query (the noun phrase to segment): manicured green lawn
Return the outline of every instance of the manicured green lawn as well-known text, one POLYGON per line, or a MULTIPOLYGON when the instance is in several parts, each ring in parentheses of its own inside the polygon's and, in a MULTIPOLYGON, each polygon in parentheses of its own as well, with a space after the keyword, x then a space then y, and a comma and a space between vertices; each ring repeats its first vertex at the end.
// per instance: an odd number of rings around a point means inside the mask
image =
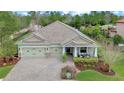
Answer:
POLYGON ((85 70, 87 71, 83 71, 77 74, 76 79, 82 81, 107 81, 118 80, 120 79, 114 76, 107 76, 95 71, 91 70, 85 70))
POLYGON ((120 57, 120 58, 117 59, 115 63, 112 64, 113 71, 114 70, 117 74, 118 76, 124 79, 124 55, 123 53, 120 57))
POLYGON ((4 78, 9 72, 13 67, 13 65, 9 66, 3 67, 0 67, 0 79, 4 78))
POLYGON ((124 80, 124 53, 123 53, 116 51, 106 51, 105 56, 106 63, 109 63, 112 70, 113 69, 115 71, 116 75, 114 76, 110 76, 104 75, 98 72, 90 70, 84 71, 81 72, 77 74, 76 79, 78 80, 87 81, 85 80, 96 81, 111 81, 112 79, 112 81, 116 80, 120 81, 118 80, 124 80))

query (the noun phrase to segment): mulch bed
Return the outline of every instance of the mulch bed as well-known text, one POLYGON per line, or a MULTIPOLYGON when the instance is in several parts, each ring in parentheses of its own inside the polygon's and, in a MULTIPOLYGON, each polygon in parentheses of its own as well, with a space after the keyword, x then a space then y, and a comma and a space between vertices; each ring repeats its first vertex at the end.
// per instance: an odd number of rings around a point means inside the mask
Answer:
POLYGON ((62 67, 61 74, 61 78, 64 79, 68 79, 66 75, 68 72, 71 73, 71 78, 69 78, 75 80, 76 78, 76 71, 75 67, 69 66, 68 65, 66 66, 63 68, 62 67))
POLYGON ((8 66, 9 65, 13 65, 17 63, 21 58, 16 56, 8 56, 10 57, 6 56, 8 57, 0 57, 0 67, 8 66))
POLYGON ((110 70, 110 65, 103 62, 105 61, 101 60, 97 61, 99 62, 94 62, 90 63, 86 62, 76 62, 75 64, 76 68, 80 70, 81 71, 85 70, 89 70, 89 69, 97 71, 103 74, 111 76, 115 75, 115 73, 111 68, 110 70))

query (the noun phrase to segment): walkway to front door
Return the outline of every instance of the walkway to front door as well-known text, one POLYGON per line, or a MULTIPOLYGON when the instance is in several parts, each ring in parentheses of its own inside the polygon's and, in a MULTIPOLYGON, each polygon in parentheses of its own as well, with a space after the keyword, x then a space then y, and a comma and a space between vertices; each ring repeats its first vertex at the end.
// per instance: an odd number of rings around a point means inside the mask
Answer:
POLYGON ((67 62, 65 62, 69 65, 74 66, 73 60, 73 56, 71 55, 67 55, 67 62))

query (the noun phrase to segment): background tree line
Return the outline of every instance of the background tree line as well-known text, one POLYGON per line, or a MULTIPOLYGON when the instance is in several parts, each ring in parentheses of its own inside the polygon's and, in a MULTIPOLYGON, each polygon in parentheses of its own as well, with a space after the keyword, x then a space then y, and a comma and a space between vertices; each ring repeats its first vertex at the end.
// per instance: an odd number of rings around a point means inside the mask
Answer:
MULTIPOLYGON (((68 14, 64 14, 63 12, 51 11, 53 12, 46 11, 48 12, 43 12, 41 15, 39 12, 39 23, 44 26, 48 24, 57 20, 59 20, 74 27, 79 29, 82 25, 86 26, 90 24, 90 25, 94 25, 93 26, 98 24, 100 25, 111 24, 115 24, 115 23, 119 18, 119 16, 115 15, 111 12, 107 11, 100 11, 102 12, 98 11, 100 12, 93 11, 89 14, 85 13, 86 14, 77 15, 73 15, 73 12, 69 12, 68 14)), ((31 12, 29 13, 32 15, 33 15, 31 12)))

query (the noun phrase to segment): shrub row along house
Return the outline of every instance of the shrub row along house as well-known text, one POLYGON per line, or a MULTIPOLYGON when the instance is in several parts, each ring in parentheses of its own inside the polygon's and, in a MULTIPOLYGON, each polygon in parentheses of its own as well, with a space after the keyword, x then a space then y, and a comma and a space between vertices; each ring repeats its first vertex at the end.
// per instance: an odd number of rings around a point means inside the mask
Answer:
POLYGON ((91 39, 76 29, 65 24, 59 21, 56 21, 46 26, 41 28, 41 29, 33 31, 31 35, 28 37, 22 40, 17 43, 18 45, 18 55, 22 57, 58 57, 66 53, 69 54, 73 55, 74 57, 81 56, 97 57, 97 50, 98 46, 97 46, 96 42, 91 39))

